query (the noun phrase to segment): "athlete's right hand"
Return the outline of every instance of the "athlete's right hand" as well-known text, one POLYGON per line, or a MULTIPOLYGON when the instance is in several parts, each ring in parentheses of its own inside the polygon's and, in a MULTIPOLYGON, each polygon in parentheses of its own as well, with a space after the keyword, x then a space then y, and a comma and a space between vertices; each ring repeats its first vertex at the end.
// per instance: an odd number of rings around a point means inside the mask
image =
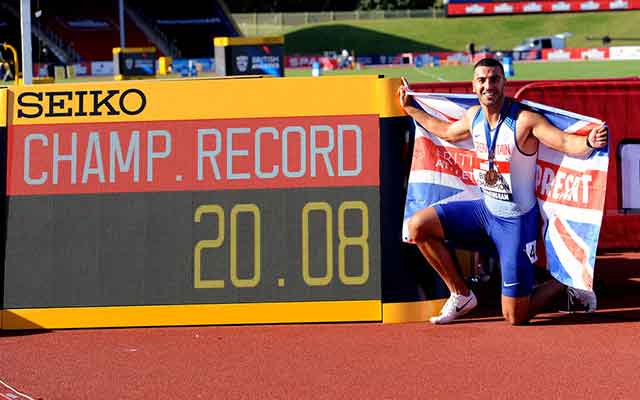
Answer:
MULTIPOLYGON (((408 86, 406 84, 402 84, 398 89, 399 100, 401 107, 405 108, 412 103, 410 98, 411 96, 407 94, 408 90, 408 86)), ((402 83, 406 83, 405 79, 402 83)))
POLYGON ((602 148, 606 146, 608 141, 608 130, 604 121, 600 125, 592 129, 589 133, 587 137, 587 143, 593 148, 602 148))

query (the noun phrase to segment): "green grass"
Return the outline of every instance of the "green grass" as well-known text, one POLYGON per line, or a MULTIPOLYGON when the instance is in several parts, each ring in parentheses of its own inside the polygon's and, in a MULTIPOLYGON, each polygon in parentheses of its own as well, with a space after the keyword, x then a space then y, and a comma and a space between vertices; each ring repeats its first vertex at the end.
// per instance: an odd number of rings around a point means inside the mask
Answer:
MULTIPOLYGON (((556 79, 601 78, 640 76, 640 60, 632 60, 630 61, 584 61, 562 62, 526 62, 514 64, 515 76, 509 79, 529 80, 556 79)), ((387 77, 405 77, 411 82, 458 81, 470 81, 472 74, 472 65, 467 65, 431 67, 416 68, 412 66, 400 67, 372 68, 363 68, 359 70, 347 70, 325 71, 323 75, 341 75, 370 74, 383 75, 387 77)), ((286 71, 286 76, 311 76, 311 69, 290 69, 286 71)))
MULTIPOLYGON (((640 76, 640 60, 630 60, 626 61, 583 61, 561 62, 518 62, 514 64, 515 76, 509 79, 528 80, 561 79, 606 78, 640 76)), ((428 67, 418 68, 412 66, 396 66, 379 68, 367 67, 351 70, 322 71, 322 75, 383 75, 387 77, 405 77, 411 82, 464 81, 470 81, 472 74, 472 65, 458 65, 454 66, 428 67)), ((110 76, 101 76, 99 77, 79 77, 58 81, 58 83, 110 81, 114 79, 110 76)), ((311 68, 303 69, 287 69, 284 74, 288 77, 311 76, 311 68)), ((189 79, 174 75, 157 77, 159 79, 189 79)), ((209 74, 200 74, 199 77, 211 77, 216 75, 211 73, 209 74)))
POLYGON ((393 54, 408 51, 433 51, 437 50, 456 51, 464 50, 467 43, 474 42, 477 46, 486 45, 494 49, 510 49, 527 37, 569 32, 573 34, 567 41, 567 47, 597 47, 601 45, 600 41, 587 40, 587 36, 600 36, 608 35, 613 38, 635 38, 635 40, 613 41, 610 45, 640 45, 640 33, 637 28, 640 17, 640 11, 626 11, 622 12, 607 12, 475 17, 445 18, 420 18, 346 21, 305 26, 285 33, 285 46, 288 54, 316 54, 326 50, 353 49, 358 54, 393 54))
MULTIPOLYGON (((562 79, 604 78, 640 76, 640 60, 631 60, 627 61, 584 61, 562 62, 520 62, 514 64, 515 76, 509 79, 528 80, 562 79)), ((322 75, 383 75, 387 77, 405 77, 411 82, 462 81, 470 81, 472 74, 472 65, 459 65, 455 66, 429 67, 417 68, 413 66, 399 66, 379 68, 364 67, 359 70, 345 70, 323 71, 322 75)), ((79 77, 57 81, 59 83, 102 81, 110 81, 114 79, 109 76, 100 77, 79 77)), ((311 76, 311 69, 287 69, 284 74, 288 77, 311 76)), ((164 79, 168 78, 181 79, 176 74, 159 78, 164 79)), ((200 74, 199 77, 215 76, 213 74, 200 74)))

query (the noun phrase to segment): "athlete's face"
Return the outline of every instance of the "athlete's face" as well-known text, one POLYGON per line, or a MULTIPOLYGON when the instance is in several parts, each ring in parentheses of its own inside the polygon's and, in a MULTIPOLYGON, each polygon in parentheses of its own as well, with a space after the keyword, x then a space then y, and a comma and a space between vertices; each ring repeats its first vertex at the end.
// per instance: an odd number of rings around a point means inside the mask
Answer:
POLYGON ((501 105, 504 95, 504 90, 505 78, 502 71, 499 67, 491 67, 481 66, 474 69, 473 90, 478 97, 481 104, 488 107, 492 107, 501 105))

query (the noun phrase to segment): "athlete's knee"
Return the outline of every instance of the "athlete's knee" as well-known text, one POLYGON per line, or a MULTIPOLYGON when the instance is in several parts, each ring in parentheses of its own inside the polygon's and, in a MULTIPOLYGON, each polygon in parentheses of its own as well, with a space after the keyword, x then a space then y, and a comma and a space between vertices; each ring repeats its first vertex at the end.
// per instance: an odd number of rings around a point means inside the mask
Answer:
POLYGON ((513 325, 521 325, 526 324, 530 321, 529 304, 529 300, 528 296, 518 297, 513 297, 502 295, 502 314, 506 321, 513 325))
POLYGON ((503 316, 507 322, 513 325, 524 325, 528 323, 530 319, 528 313, 518 313, 513 310, 503 310, 503 316))
POLYGON ((424 241, 433 238, 441 238, 442 234, 442 229, 435 210, 431 209, 426 209, 413 215, 407 222, 407 227, 409 236, 413 241, 418 242, 424 241))
POLYGON ((418 242, 424 240, 425 235, 421 234, 423 229, 424 223, 423 219, 418 217, 417 215, 413 215, 407 222, 408 233, 411 240, 418 242))

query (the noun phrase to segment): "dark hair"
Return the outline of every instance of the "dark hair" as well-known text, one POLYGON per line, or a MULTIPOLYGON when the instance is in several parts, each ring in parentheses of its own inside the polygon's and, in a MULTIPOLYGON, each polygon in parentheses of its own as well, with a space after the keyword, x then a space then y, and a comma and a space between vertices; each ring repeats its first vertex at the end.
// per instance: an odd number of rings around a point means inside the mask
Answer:
POLYGON ((497 59, 491 58, 484 58, 480 60, 474 65, 474 71, 479 67, 499 68, 504 76, 504 69, 502 64, 497 59))

